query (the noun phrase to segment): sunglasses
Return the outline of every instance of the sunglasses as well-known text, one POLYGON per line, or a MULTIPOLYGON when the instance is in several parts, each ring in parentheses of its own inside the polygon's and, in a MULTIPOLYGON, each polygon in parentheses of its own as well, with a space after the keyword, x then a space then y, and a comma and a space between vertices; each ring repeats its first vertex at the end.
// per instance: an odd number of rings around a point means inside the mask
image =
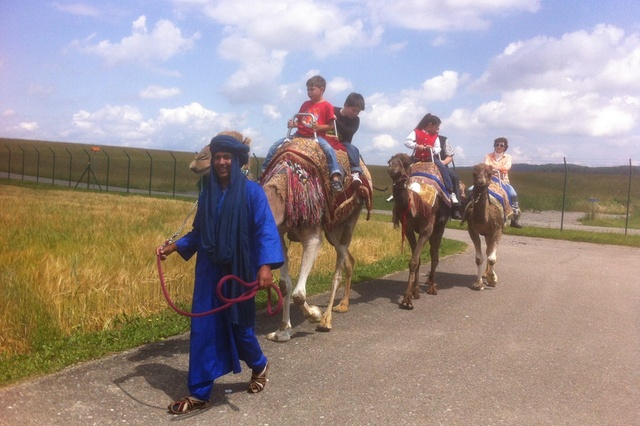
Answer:
POLYGON ((503 143, 499 143, 494 145, 496 147, 503 147, 507 146, 503 143))

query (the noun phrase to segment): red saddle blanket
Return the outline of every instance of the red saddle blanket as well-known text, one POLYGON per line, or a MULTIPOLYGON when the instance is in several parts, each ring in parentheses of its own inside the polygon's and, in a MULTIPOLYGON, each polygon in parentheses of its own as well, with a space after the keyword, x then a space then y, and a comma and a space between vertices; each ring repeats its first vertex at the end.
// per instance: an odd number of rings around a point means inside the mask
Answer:
MULTIPOLYGON (((280 185, 286 185, 287 225, 293 227, 304 225, 316 226, 322 222, 329 225, 339 222, 364 204, 368 210, 367 220, 372 209, 372 188, 371 177, 365 165, 361 162, 362 171, 362 184, 356 190, 351 177, 347 153, 343 150, 335 151, 339 163, 344 172, 343 186, 344 190, 338 193, 332 193, 330 184, 328 163, 326 157, 319 144, 310 138, 294 138, 290 141, 284 142, 275 153, 261 180, 263 187, 279 180, 280 185), (274 177, 286 174, 286 181, 274 177)), ((284 196, 284 188, 275 188, 284 196)))

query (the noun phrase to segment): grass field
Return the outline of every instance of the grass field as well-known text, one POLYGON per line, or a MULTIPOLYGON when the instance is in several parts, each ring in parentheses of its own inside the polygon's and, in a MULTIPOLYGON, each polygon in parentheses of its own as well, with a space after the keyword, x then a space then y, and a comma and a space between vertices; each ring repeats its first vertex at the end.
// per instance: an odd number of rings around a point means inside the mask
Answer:
MULTIPOLYGON (((54 371, 79 361, 91 359, 184 332, 188 329, 188 320, 169 310, 160 290, 153 249, 177 229, 193 205, 193 198, 169 197, 174 179, 153 180, 158 190, 168 195, 162 197, 59 187, 46 182, 26 182, 13 176, 11 180, 0 179, 0 228, 5 232, 7 244, 0 254, 0 386, 29 377, 54 371)), ((572 174, 567 177, 559 172, 524 172, 511 176, 524 208, 538 210, 562 210, 583 211, 601 226, 624 226, 628 207, 630 227, 640 228, 640 176, 622 174, 572 174), (600 213, 617 215, 602 220, 600 213)), ((402 254, 399 230, 392 228, 389 215, 374 215, 370 221, 360 220, 352 244, 357 263, 354 282, 370 280, 407 267, 408 247, 402 254)), ((521 235, 640 247, 640 237, 547 229, 525 228, 506 232, 521 235)), ((172 297, 182 308, 189 309, 194 264, 173 256, 164 264, 172 297)), ((325 242, 308 283, 308 295, 327 291, 335 259, 333 249, 325 242)), ((183 152, 177 161, 182 190, 193 191, 198 180, 186 169, 194 154, 183 152)), ((375 186, 384 190, 390 183, 385 166, 370 166, 375 186)), ((374 208, 388 211, 393 205, 384 201, 391 191, 375 191, 374 208)), ((154 163, 153 173, 173 175, 174 160, 154 163)), ((442 256, 463 250, 461 242, 444 241, 442 256)), ((292 270, 296 272, 300 254, 300 244, 291 246, 292 270)), ((142 181, 149 178, 150 168, 136 167, 136 173, 142 181)), ((53 147, 45 141, 32 146, 43 153, 53 147)), ((127 149, 127 154, 142 161, 147 154, 127 149)), ((470 182, 470 169, 458 169, 463 181, 470 182)), ((79 145, 73 148, 81 155, 91 147, 79 145)), ((264 306, 264 295, 259 295, 258 306, 264 306)), ((125 181, 120 168, 117 181, 125 181)), ((26 174, 40 173, 35 169, 30 169, 26 174)), ((72 148, 63 144, 62 152, 72 148)), ((158 151, 157 156, 172 156, 158 151)), ((7 162, 2 158, 0 171, 7 162)))

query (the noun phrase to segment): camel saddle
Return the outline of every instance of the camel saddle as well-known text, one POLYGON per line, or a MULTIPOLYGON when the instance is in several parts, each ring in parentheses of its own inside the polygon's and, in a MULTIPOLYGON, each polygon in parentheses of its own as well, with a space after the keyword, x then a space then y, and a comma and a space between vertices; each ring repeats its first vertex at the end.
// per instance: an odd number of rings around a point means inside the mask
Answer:
POLYGON ((506 192, 501 185, 499 181, 492 179, 488 189, 489 195, 489 199, 490 203, 495 205, 500 208, 503 214, 503 218, 505 223, 506 223, 508 219, 512 217, 514 212, 508 200, 508 196, 506 192))
POLYGON ((432 207, 435 205, 436 198, 440 197, 441 201, 451 207, 451 201, 444 185, 438 168, 434 162, 417 162, 410 165, 409 178, 406 185, 408 189, 420 195, 423 202, 432 207))
POLYGON ((286 173, 288 177, 288 193, 286 197, 288 224, 294 226, 306 224, 317 225, 321 219, 329 226, 342 220, 364 204, 367 209, 367 221, 372 209, 372 186, 370 173, 362 161, 361 165, 363 172, 361 176, 362 183, 356 190, 352 181, 347 153, 344 149, 336 149, 336 156, 342 170, 346 171, 343 180, 344 191, 337 193, 331 192, 330 172, 327 159, 321 147, 314 139, 295 137, 289 141, 285 141, 278 149, 272 158, 261 180, 263 184, 268 181, 275 175, 282 173, 286 173), (295 186, 299 194, 295 200, 292 190, 295 186), (316 208, 321 206, 325 212, 323 216, 316 208), (305 194, 302 198, 299 193, 305 194))

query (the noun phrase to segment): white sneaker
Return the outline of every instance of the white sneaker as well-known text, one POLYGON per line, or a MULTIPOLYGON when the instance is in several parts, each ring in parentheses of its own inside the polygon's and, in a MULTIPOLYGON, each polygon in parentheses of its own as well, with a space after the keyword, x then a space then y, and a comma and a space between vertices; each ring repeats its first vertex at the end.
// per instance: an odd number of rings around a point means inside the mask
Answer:
POLYGON ((355 172, 351 174, 352 181, 352 185, 357 188, 358 187, 362 184, 362 181, 360 177, 358 172, 355 172))
POLYGON ((459 202, 457 198, 455 193, 451 193, 450 196, 450 198, 453 204, 459 204, 459 202))

